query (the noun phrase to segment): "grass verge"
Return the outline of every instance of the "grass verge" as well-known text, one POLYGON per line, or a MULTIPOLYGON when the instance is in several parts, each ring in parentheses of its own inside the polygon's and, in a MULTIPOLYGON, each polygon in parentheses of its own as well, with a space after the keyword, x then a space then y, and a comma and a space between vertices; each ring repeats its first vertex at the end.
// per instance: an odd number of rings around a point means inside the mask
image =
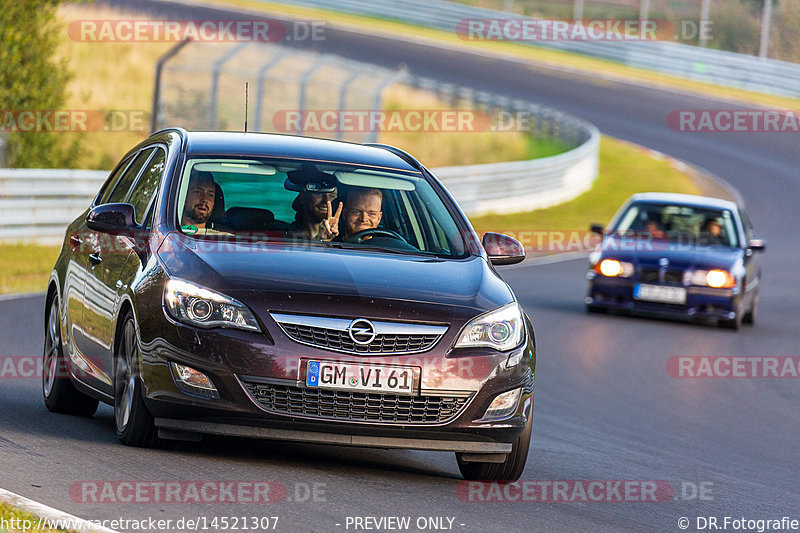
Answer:
MULTIPOLYGON (((555 155, 566 151, 570 148, 556 139, 538 138, 521 131, 478 131, 482 126, 476 118, 476 131, 408 131, 404 132, 388 130, 380 133, 379 142, 403 148, 429 167, 483 164, 533 159, 555 155)), ((383 108, 388 111, 448 110, 452 108, 432 93, 404 86, 394 86, 386 91, 383 108)))
POLYGON ((652 157, 638 147, 603 135, 601 142, 598 176, 590 190, 572 200, 553 207, 526 212, 510 214, 492 214, 469 218, 478 234, 490 231, 519 235, 524 232, 537 231, 561 231, 565 230, 586 231, 592 222, 607 223, 623 202, 634 193, 647 191, 698 194, 702 192, 688 175, 671 164, 669 160, 652 157))
MULTIPOLYGON (((606 78, 674 89, 743 103, 797 110, 800 99, 777 96, 686 79, 654 71, 644 70, 614 62, 562 51, 536 47, 514 42, 492 41, 467 41, 460 38, 454 33, 380 18, 348 14, 324 9, 312 8, 255 0, 214 0, 204 2, 210 5, 241 7, 257 12, 308 20, 325 20, 338 26, 392 36, 405 35, 435 42, 443 42, 461 49, 487 51, 529 61, 532 69, 537 65, 562 70, 566 69, 593 77, 601 73, 606 78)), ((608 85, 606 79, 599 82, 608 85)))
POLYGON ((0 529, 0 533, 30 532, 51 533, 69 533, 73 530, 59 530, 48 528, 38 528, 40 518, 30 513, 18 509, 0 501, 0 523, 16 526, 15 527, 6 529, 0 529))
POLYGON ((20 244, 0 244, 0 294, 36 292, 44 291, 61 247, 20 244))

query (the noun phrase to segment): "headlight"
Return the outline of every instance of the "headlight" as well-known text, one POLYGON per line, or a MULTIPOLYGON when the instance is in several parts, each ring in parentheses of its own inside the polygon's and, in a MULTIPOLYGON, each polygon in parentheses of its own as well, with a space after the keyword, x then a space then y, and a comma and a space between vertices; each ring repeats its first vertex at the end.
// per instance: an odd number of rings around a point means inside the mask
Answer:
POLYGON ((175 319, 201 328, 224 327, 261 331, 252 312, 243 304, 232 298, 206 288, 201 287, 185 281, 173 279, 167 282, 164 294, 164 306, 175 319))
POLYGON ((487 347, 502 351, 510 350, 520 345, 524 336, 524 323, 521 310, 517 303, 511 303, 477 317, 468 323, 462 331, 455 345, 456 348, 471 347, 487 347))
POLYGON ((634 271, 634 267, 632 263, 610 259, 603 259, 595 268, 596 271, 607 277, 630 277, 634 271))
POLYGON ((710 271, 702 270, 695 270, 691 275, 690 282, 692 285, 707 286, 714 288, 732 288, 736 285, 736 280, 727 270, 715 269, 710 271))

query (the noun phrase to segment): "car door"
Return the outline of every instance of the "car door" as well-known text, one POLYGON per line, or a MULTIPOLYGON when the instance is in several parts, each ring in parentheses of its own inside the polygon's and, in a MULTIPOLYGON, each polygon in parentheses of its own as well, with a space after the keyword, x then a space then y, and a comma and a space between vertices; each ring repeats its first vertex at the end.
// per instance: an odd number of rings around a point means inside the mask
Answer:
MULTIPOLYGON (((74 364, 81 368, 90 375, 95 375, 88 361, 84 358, 82 349, 86 347, 86 334, 83 321, 85 304, 85 283, 89 261, 90 250, 89 243, 92 237, 91 232, 86 225, 87 210, 73 226, 67 238, 66 244, 69 248, 69 256, 62 293, 62 297, 66 307, 65 311, 66 317, 65 323, 68 334, 72 341, 64 344, 69 350, 68 355, 74 364)), ((120 181, 133 160, 135 156, 128 156, 121 161, 110 174, 93 203, 91 207, 107 202, 116 185, 120 181)))
MULTIPOLYGON (((116 276, 121 270, 132 251, 131 239, 124 236, 114 236, 86 228, 82 245, 87 252, 86 274, 84 284, 84 303, 79 327, 80 335, 75 338, 76 345, 88 369, 88 373, 93 381, 90 385, 105 393, 112 394, 112 383, 111 350, 114 333, 114 317, 117 291, 116 276)), ((154 147, 148 147, 139 152, 117 182, 103 203, 114 203, 126 201, 132 188, 155 151, 154 147)))

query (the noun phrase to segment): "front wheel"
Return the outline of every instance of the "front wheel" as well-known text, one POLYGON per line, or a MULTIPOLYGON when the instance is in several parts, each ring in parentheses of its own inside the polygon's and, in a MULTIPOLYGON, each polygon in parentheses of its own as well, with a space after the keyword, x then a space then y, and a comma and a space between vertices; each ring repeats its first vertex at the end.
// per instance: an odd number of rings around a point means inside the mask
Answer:
POLYGON ((117 437, 120 442, 128 446, 149 447, 155 445, 158 439, 153 417, 147 409, 142 396, 142 387, 139 375, 139 367, 140 355, 134 320, 130 312, 123 321, 117 341, 117 346, 114 362, 114 414, 117 437))
POLYGON ((77 390, 69 379, 67 364, 64 356, 61 335, 61 328, 58 296, 54 294, 47 309, 45 339, 43 353, 42 380, 42 387, 44 402, 48 410, 52 412, 88 417, 93 416, 98 406, 98 400, 88 397, 77 390))
POLYGON ((750 325, 755 325, 758 313, 759 297, 759 293, 757 289, 752 299, 751 304, 749 311, 743 316, 743 323, 750 325))
POLYGON ((523 473, 527 458, 532 434, 533 418, 531 409, 531 415, 523 432, 513 443, 511 452, 507 456, 505 461, 501 463, 477 462, 463 462, 461 453, 456 453, 459 470, 466 480, 483 481, 497 481, 512 482, 517 480, 523 473))

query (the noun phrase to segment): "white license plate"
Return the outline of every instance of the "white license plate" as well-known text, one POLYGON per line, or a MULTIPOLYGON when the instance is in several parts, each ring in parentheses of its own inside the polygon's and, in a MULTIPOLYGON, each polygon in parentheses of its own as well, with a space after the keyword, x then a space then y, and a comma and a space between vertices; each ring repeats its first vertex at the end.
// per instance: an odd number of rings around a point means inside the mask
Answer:
POLYGON ((398 394, 413 394, 414 371, 412 367, 374 365, 311 360, 307 364, 306 386, 313 388, 338 389, 365 392, 388 392, 398 394))
POLYGON ((673 287, 653 285, 639 284, 634 287, 634 299, 664 303, 683 304, 686 302, 686 289, 681 287, 673 287))

